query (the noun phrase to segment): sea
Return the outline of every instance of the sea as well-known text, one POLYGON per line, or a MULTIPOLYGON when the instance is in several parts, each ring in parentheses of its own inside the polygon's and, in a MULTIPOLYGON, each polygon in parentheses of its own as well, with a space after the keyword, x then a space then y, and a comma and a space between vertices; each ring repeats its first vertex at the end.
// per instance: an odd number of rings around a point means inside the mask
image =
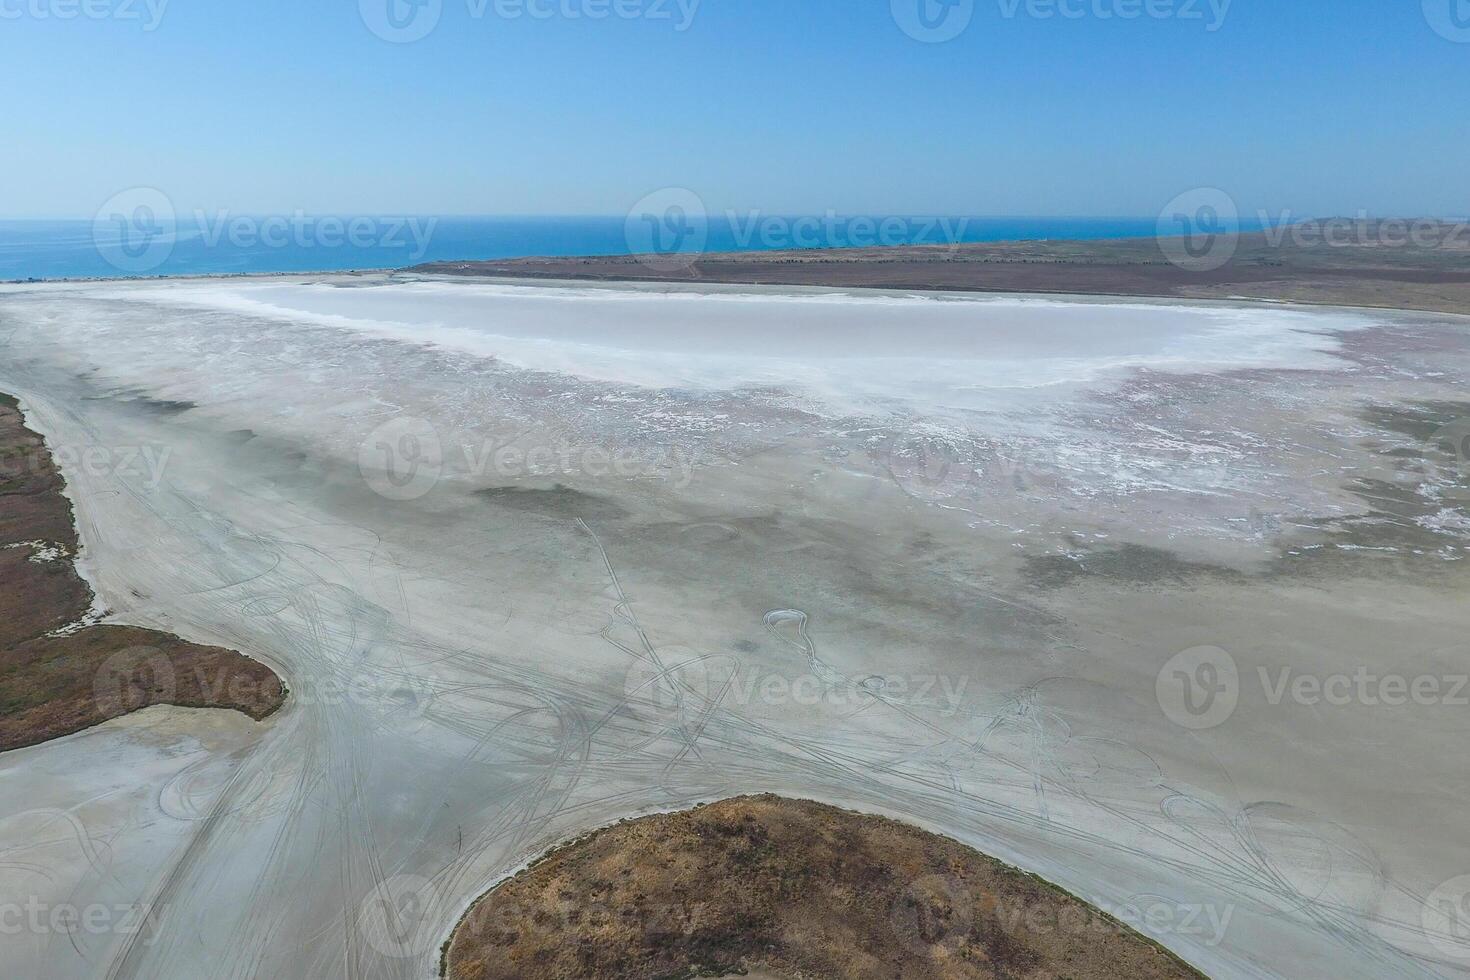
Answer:
POLYGON ((277 215, 195 214, 162 220, 144 201, 92 220, 0 220, 0 281, 311 272, 396 269, 437 261, 504 259, 529 256, 598 256, 655 253, 682 255, 713 252, 890 245, 925 245, 1018 240, 1088 240, 1153 236, 1160 231, 1158 218, 901 216, 889 215, 732 215, 691 220, 676 204, 642 216, 488 217, 277 215))

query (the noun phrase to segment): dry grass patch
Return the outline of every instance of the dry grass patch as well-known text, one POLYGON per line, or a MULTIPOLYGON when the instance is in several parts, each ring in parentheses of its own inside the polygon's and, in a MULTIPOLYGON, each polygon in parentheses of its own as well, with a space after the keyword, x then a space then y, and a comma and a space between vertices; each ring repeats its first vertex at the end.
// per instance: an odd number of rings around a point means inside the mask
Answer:
POLYGON ((78 544, 70 503, 63 495, 64 483, 41 437, 27 428, 16 401, 0 394, 0 751, 28 746, 66 735, 153 704, 237 709, 259 720, 281 706, 285 692, 278 677, 267 666, 228 649, 191 644, 172 635, 136 627, 95 625, 69 629, 82 620, 92 605, 92 594, 72 563, 78 544))
POLYGON ((1202 976, 1167 951, 1080 900, 1040 880, 953 841, 904 824, 809 802, 765 796, 735 799, 685 812, 624 822, 559 849, 481 898, 460 922, 444 952, 444 969, 450 980, 643 980, 746 973, 827 980, 959 980, 963 978, 1012 978, 1016 980, 1172 980, 1202 976))

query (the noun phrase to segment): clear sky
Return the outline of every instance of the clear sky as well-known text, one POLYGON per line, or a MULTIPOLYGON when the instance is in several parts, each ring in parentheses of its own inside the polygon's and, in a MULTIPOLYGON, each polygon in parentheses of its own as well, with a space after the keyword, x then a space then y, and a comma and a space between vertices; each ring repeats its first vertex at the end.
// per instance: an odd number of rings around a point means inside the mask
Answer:
POLYGON ((1470 211, 1470 4, 1463 0, 1233 0, 1091 0, 701 0, 590 0, 166 0, 89 0, 0 0, 0 217, 88 217, 112 194, 139 184, 163 189, 179 207, 261 213, 618 214, 651 190, 688 186, 716 210, 1009 215, 1152 215, 1179 192, 1204 185, 1226 189, 1246 211, 1291 209, 1303 214, 1462 215, 1470 211), (434 28, 413 43, 391 43, 390 1, 407 33, 434 28), (969 16, 968 27, 943 44, 914 39, 953 32, 969 16))

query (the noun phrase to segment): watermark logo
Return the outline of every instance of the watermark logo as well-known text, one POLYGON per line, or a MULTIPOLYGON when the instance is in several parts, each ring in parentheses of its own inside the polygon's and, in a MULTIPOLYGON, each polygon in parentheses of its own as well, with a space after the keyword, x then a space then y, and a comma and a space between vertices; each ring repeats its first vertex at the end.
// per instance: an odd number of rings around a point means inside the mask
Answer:
POLYGON ((1350 671, 1315 673, 1301 671, 1290 665, 1256 666, 1247 685, 1231 655, 1219 647, 1201 646, 1177 654, 1160 671, 1155 682, 1158 703, 1171 721, 1190 730, 1212 729, 1228 721, 1248 692, 1252 703, 1271 708, 1293 705, 1317 710, 1355 706, 1389 710, 1444 707, 1459 709, 1470 707, 1470 674, 1424 673, 1420 674, 1380 673, 1361 663, 1350 671))
POLYGON ((164 193, 154 188, 138 187, 123 191, 111 198, 98 209, 93 222, 93 243, 100 256, 119 271, 132 274, 147 273, 160 267, 173 253, 177 232, 176 215, 171 201, 164 193))
MULTIPOLYGON (((401 720, 423 718, 435 698, 436 691, 432 677, 396 672, 390 673, 380 669, 358 671, 347 677, 329 673, 320 676, 294 675, 291 679, 291 699, 300 707, 332 708, 349 705, 401 720)), ((237 701, 242 691, 234 690, 237 701)))
POLYGON ((15 455, 0 459, 0 483, 50 471, 54 467, 71 476, 80 475, 100 479, 114 479, 131 483, 148 493, 156 492, 162 484, 172 452, 170 445, 148 444, 133 446, 78 445, 58 444, 49 448, 15 455))
POLYGON ((1237 665, 1232 655, 1220 647, 1200 646, 1183 651, 1171 658, 1158 673, 1156 680, 1156 698, 1163 712, 1174 723, 1184 728, 1197 731, 1215 728, 1229 720, 1239 703, 1240 681, 1237 665))
POLYGON ((878 449, 879 459, 893 481, 909 495, 926 498, 950 495, 978 482, 978 474, 970 467, 961 462, 956 448, 945 437, 926 434, 905 434, 886 441, 878 449))
POLYGON ((136 942, 143 947, 151 947, 158 939, 158 921, 167 913, 170 906, 92 903, 84 906, 68 903, 48 903, 33 895, 22 901, 0 901, 0 936, 15 936, 28 935, 37 937, 91 935, 108 935, 138 937, 136 942))
POLYGON ((1425 18, 1433 30, 1441 36, 1455 43, 1470 43, 1470 0, 1423 0, 1423 10, 1425 18))
POLYGON ((1461 501, 1470 501, 1470 418, 1456 420, 1444 426, 1437 431, 1430 441, 1431 446, 1450 453, 1453 469, 1459 479, 1459 484, 1443 487, 1442 492, 1446 498, 1461 501))
POLYGON ((687 270, 702 255, 708 245, 709 221, 703 201, 697 194, 685 188, 665 188, 645 196, 631 208, 625 222, 625 240, 630 252, 640 264, 659 272, 673 272, 687 270))
MULTIPOLYGON (((535 21, 568 20, 574 21, 635 20, 670 23, 677 33, 687 32, 693 25, 702 0, 464 0, 465 14, 471 22, 492 18, 499 21, 535 21)), ((390 43, 405 44, 421 40, 437 28, 443 15, 443 0, 358 0, 362 21, 374 35, 390 43)))
POLYGON ((659 717, 696 718, 713 706, 713 700, 725 687, 733 670, 729 658, 704 656, 688 648, 673 646, 659 649, 657 659, 638 658, 630 666, 624 678, 624 702, 659 717))
POLYGON ((213 214, 196 209, 193 213, 194 227, 204 248, 216 248, 225 242, 237 249, 275 248, 322 249, 350 248, 400 252, 402 257, 393 260, 416 264, 427 254, 438 222, 434 216, 424 219, 414 216, 386 217, 352 216, 309 216, 300 209, 289 215, 258 217, 232 214, 227 210, 217 210, 213 214))
POLYGON ((952 875, 926 875, 910 884, 894 901, 890 910, 890 922, 899 940, 911 950, 925 956, 931 956, 938 951, 954 952, 964 945, 975 926, 976 897, 962 881, 952 875))
POLYGON ((39 20, 71 21, 80 18, 92 21, 138 22, 144 32, 154 32, 161 24, 170 0, 0 0, 0 21, 28 19, 39 20))
POLYGON ((1221 268, 1232 259, 1239 245, 1239 210, 1231 196, 1218 188, 1199 188, 1181 194, 1168 203, 1159 215, 1156 231, 1159 247, 1168 261, 1190 272, 1207 272, 1221 268))
POLYGON ((683 647, 660 648, 657 663, 642 657, 630 666, 624 678, 624 703, 660 717, 693 718, 718 705, 728 709, 794 707, 809 709, 823 708, 843 714, 865 710, 880 702, 896 703, 911 708, 922 708, 947 719, 962 711, 971 678, 963 675, 915 674, 884 674, 852 679, 806 671, 796 673, 743 669, 733 656, 703 655, 683 647))
POLYGON ((1146 894, 1136 895, 1121 903, 1105 899, 1083 902, 1034 902, 1003 900, 985 893, 980 904, 988 924, 995 924, 1004 934, 1018 938, 1053 934, 1102 940, 1108 937, 1129 935, 1130 931, 1144 933, 1165 941, 1171 937, 1188 937, 1192 942, 1212 948, 1224 943, 1236 910, 1233 904, 1179 902, 1163 896, 1146 894))
POLYGON ((1332 248, 1358 247, 1397 248, 1412 246, 1423 249, 1470 249, 1470 222, 1432 219, 1372 219, 1365 210, 1353 217, 1341 216, 1324 219, 1295 216, 1289 209, 1274 215, 1261 209, 1257 215, 1263 229, 1266 243, 1271 248, 1282 248, 1288 241, 1297 248, 1327 247, 1332 248))
POLYGON ((381 496, 394 501, 409 501, 422 498, 437 485, 443 470, 443 453, 437 430, 426 420, 414 417, 399 417, 379 426, 359 446, 359 469, 368 486, 381 496))
POLYGON ((129 647, 108 657, 94 674, 93 685, 94 704, 99 715, 105 719, 113 719, 148 706, 168 702, 174 697, 177 687, 174 666, 171 660, 155 647, 129 647))
POLYGON ((1430 894, 1421 910, 1421 921, 1424 932, 1439 951, 1459 962, 1470 962, 1470 875, 1463 875, 1443 883, 1430 894))
POLYGON ((453 433, 443 440, 435 427, 423 418, 404 416, 380 425, 358 445, 358 464, 361 475, 372 490, 390 500, 409 501, 424 497, 451 474, 470 480, 497 484, 480 491, 514 506, 518 494, 538 491, 576 497, 559 483, 563 479, 570 482, 645 479, 668 481, 677 491, 686 488, 694 478, 698 460, 694 451, 671 445, 658 453, 641 452, 635 447, 609 447, 597 444, 580 445, 569 441, 544 442, 520 441, 498 443, 493 439, 453 433), (548 480, 557 481, 551 489, 535 486, 548 480))
POLYGON ((893 18, 902 31, 911 38, 922 43, 938 44, 953 40, 965 32, 971 23, 975 12, 975 0, 891 0, 891 10, 893 18))
POLYGON ((675 32, 684 33, 692 27, 702 0, 467 0, 470 16, 477 20, 483 18, 488 10, 498 19, 512 21, 527 18, 544 21, 555 19, 600 21, 613 17, 623 20, 672 21, 675 32))
POLYGON ((1233 0, 1141 0, 998 0, 1003 18, 1014 19, 1023 12, 1029 18, 1039 20, 1063 19, 1076 21, 1085 19, 1130 21, 1139 19, 1193 21, 1203 22, 1208 33, 1218 32, 1225 24, 1233 0))
POLYGON ((401 44, 413 43, 424 38, 436 28, 442 14, 443 0, 359 0, 359 11, 363 22, 374 35, 387 42, 401 44))
POLYGON ((1263 666, 1256 668, 1266 703, 1273 707, 1287 703, 1308 707, 1344 707, 1352 705, 1391 708, 1444 706, 1462 708, 1470 706, 1470 675, 1423 674, 1414 676, 1402 674, 1379 674, 1361 664, 1351 674, 1343 672, 1324 675, 1297 672, 1289 666, 1283 666, 1274 672, 1263 666))
POLYGON ((448 912, 440 889, 430 879, 415 875, 397 875, 380 882, 359 905, 357 924, 360 932, 370 947, 382 956, 394 959, 420 958, 433 948, 439 932, 443 930, 448 912))
MULTIPOLYGON (((1099 901, 1096 906, 1122 926, 1164 940, 1174 937, 1186 937, 1209 948, 1219 947, 1225 940, 1237 907, 1232 904, 1181 902, 1158 895, 1138 895, 1120 904, 1099 901)), ((1114 933, 1122 931, 1103 920, 1107 932, 1114 933)))
POLYGON ((1039 487, 1059 484, 1063 478, 1053 459, 1041 459, 1040 454, 1023 445, 1003 440, 995 443, 958 440, 946 432, 920 429, 902 431, 873 438, 868 445, 868 455, 884 475, 909 496, 928 502, 938 502, 982 494, 1017 494, 1039 487))
POLYGON ((728 209, 723 216, 735 245, 743 250, 756 245, 768 249, 864 248, 914 245, 946 245, 952 248, 964 241, 971 219, 967 217, 936 216, 862 215, 844 216, 830 209, 821 215, 785 216, 764 214, 759 209, 743 214, 728 209))

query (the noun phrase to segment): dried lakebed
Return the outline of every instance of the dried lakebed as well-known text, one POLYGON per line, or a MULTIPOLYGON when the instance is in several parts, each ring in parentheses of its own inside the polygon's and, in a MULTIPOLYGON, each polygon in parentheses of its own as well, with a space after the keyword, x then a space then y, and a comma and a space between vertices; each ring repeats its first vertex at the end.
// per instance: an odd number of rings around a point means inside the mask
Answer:
POLYGON ((468 905, 552 846, 618 820, 759 792, 815 800, 911 822, 1055 883, 1104 911, 1155 909, 1139 929, 1213 978, 1470 976, 1470 952, 1453 914, 1470 868, 1465 712, 1451 693, 1464 672, 1470 479, 1456 435, 1470 416, 1470 346, 1462 319, 1427 314, 786 290, 449 283, 410 276, 0 286, 0 390, 18 393, 68 479, 88 582, 117 619, 260 657, 293 693, 265 726, 233 713, 155 707, 0 757, 0 786, 21 805, 0 820, 4 902, 139 909, 149 929, 0 934, 0 957, 22 976, 142 978, 289 976, 425 978, 468 905))

